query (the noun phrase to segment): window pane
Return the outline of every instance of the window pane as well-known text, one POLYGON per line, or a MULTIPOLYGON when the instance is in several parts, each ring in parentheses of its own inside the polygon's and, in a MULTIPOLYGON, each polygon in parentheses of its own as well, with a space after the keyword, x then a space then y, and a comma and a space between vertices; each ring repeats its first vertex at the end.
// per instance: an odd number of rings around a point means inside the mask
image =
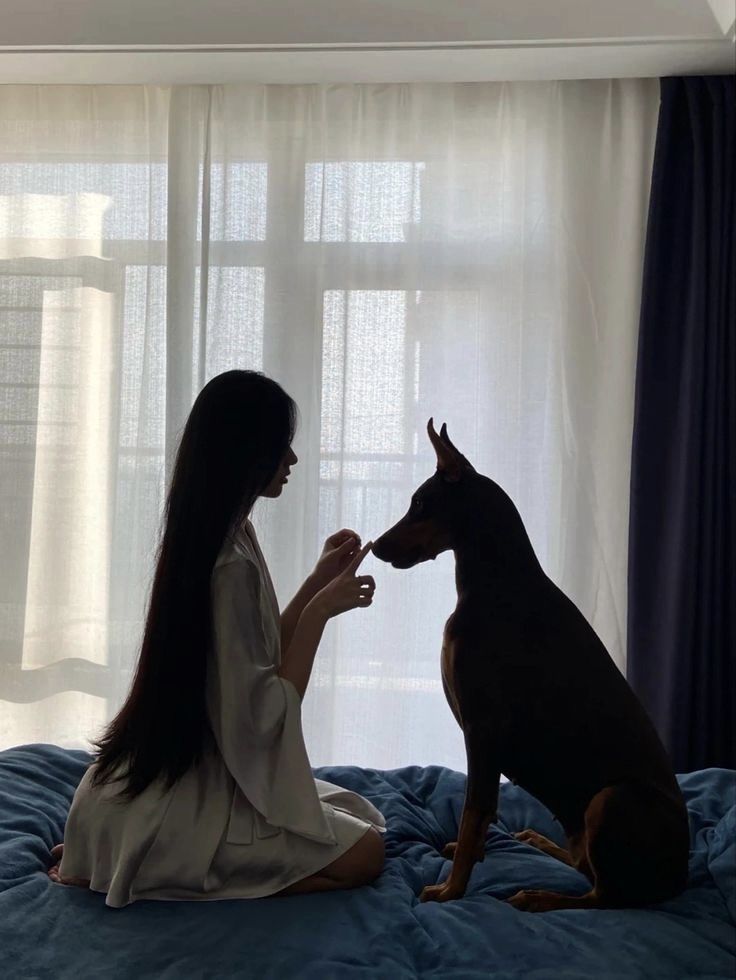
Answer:
MULTIPOLYGON (((204 381, 208 380, 220 373, 235 368, 261 370, 263 363, 263 336, 265 271, 262 267, 210 266, 208 274, 206 349, 204 353, 204 381)), ((195 282, 194 314, 193 377, 198 378, 201 353, 199 349, 200 299, 200 270, 197 268, 195 282)))
POLYGON ((166 328, 166 267, 158 265, 130 265, 125 271, 124 325, 122 343, 122 363, 119 443, 121 447, 148 451, 155 449, 163 453, 165 436, 166 328))
POLYGON ((14 238, 94 238, 100 234, 100 227, 90 228, 86 219, 99 210, 103 213, 101 235, 102 239, 160 241, 166 239, 167 168, 165 163, 151 163, 54 162, 50 163, 0 163, 0 185, 3 195, 7 195, 6 207, 14 238), (90 194, 98 197, 94 210, 87 205, 90 194))
MULTIPOLYGON (((267 197, 267 164, 263 162, 238 162, 229 164, 213 163, 210 169, 210 195, 211 205, 209 237, 210 241, 264 241, 266 237, 267 197)), ((203 172, 200 166, 198 219, 197 236, 199 241, 202 237, 202 192, 203 172)))
MULTIPOLYGON (((355 527, 366 537, 377 537, 406 512, 412 490, 435 472, 434 454, 425 433, 427 417, 449 418, 463 435, 461 446, 473 454, 480 396, 487 396, 488 374, 479 365, 488 359, 487 343, 479 328, 479 293, 473 290, 334 290, 324 294, 322 373, 321 463, 319 527, 321 539, 339 527, 355 527)), ((329 723, 324 723, 324 700, 318 695, 306 708, 306 722, 314 759, 333 759, 336 745, 359 764, 369 764, 376 747, 368 728, 378 697, 386 712, 380 744, 401 757, 454 764, 462 751, 460 733, 444 699, 437 667, 443 624, 452 607, 454 565, 446 556, 437 562, 419 565, 408 575, 381 566, 382 592, 369 616, 356 616, 348 623, 338 622, 322 644, 311 681, 316 691, 339 692, 330 705, 329 723)))
POLYGON ((421 183, 424 163, 407 161, 346 161, 307 163, 305 177, 305 241, 340 242, 403 242, 410 239, 412 226, 419 222, 421 215, 421 183))
POLYGON ((406 293, 402 291, 356 291, 326 291, 324 301, 322 451, 368 454, 401 453, 405 447, 403 430, 405 373, 406 293))

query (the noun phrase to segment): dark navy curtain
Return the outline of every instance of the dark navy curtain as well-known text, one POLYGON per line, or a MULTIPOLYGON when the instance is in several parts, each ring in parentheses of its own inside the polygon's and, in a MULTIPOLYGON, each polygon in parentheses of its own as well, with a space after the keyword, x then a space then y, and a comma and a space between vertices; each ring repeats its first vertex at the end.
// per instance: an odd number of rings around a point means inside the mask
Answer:
POLYGON ((648 222, 638 355, 632 463, 628 613, 628 678, 653 718, 678 772, 713 766, 736 767, 736 256, 735 159, 736 104, 734 76, 663 78, 648 222))

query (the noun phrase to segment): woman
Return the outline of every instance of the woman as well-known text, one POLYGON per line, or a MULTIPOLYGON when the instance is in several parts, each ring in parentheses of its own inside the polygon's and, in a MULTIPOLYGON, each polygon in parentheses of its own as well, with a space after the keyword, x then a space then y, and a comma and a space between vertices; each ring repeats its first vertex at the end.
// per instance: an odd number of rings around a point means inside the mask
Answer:
POLYGON ((281 616, 266 564, 248 516, 258 496, 279 497, 297 458, 292 449, 297 407, 277 383, 252 371, 230 371, 211 380, 196 399, 182 437, 166 507, 165 524, 136 675, 126 702, 97 745, 97 757, 77 788, 67 822, 64 843, 51 851, 61 862, 48 872, 53 881, 87 886, 107 894, 107 904, 118 908, 138 899, 198 899, 247 898, 348 888, 373 881, 383 867, 382 815, 367 801, 353 793, 313 778, 302 736, 300 710, 321 635, 329 617, 371 604, 375 582, 355 572, 372 545, 362 546, 356 533, 345 529, 330 537, 314 570, 281 616))

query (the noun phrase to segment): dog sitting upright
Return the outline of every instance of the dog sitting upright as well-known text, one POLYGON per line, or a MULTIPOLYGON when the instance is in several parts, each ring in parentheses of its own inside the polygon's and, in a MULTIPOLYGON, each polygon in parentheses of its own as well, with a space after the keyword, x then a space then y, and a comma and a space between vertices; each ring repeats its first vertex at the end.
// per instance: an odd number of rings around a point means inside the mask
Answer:
POLYGON ((477 473, 449 439, 444 424, 438 437, 430 418, 427 431, 437 454, 437 472, 414 493, 408 513, 373 544, 374 555, 398 568, 408 568, 452 548, 456 559, 457 607, 446 623, 442 651, 442 679, 449 705, 464 734, 467 759, 467 787, 457 842, 449 843, 443 854, 454 859, 447 881, 423 889, 421 900, 445 901, 463 896, 475 860, 483 860, 486 829, 497 816, 499 778, 502 773, 539 799, 557 818, 567 834, 569 851, 528 829, 516 837, 579 870, 591 880, 591 891, 578 897, 546 891, 520 891, 508 900, 515 908, 528 911, 646 906, 672 898, 687 886, 689 835, 687 811, 667 755, 651 721, 599 638, 578 609, 542 571, 515 505, 495 482, 477 473))

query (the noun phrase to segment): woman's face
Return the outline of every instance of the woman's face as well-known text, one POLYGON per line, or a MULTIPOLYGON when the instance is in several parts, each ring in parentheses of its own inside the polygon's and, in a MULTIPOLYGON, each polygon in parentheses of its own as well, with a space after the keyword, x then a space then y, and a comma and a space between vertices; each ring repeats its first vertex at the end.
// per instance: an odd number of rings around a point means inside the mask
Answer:
POLYGON ((298 462, 298 458, 290 446, 283 457, 275 474, 268 486, 263 490, 261 495, 265 497, 274 498, 278 497, 282 492, 283 488, 287 481, 291 467, 298 462))

